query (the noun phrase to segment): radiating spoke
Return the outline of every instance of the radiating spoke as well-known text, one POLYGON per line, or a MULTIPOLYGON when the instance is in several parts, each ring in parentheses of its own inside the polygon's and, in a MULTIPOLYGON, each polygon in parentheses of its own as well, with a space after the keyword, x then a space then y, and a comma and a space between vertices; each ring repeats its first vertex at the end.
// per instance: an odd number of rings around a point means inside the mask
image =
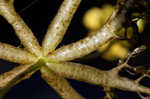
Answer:
POLYGON ((2 92, 9 91, 7 90, 23 80, 27 78, 29 77, 27 76, 31 76, 31 74, 37 70, 37 65, 31 64, 27 64, 29 65, 22 65, 18 66, 10 71, 0 75, 0 93, 2 92))
MULTIPOLYGON (((69 62, 63 62, 59 63, 48 63, 47 66, 52 70, 58 74, 67 78, 75 79, 77 80, 84 81, 90 83, 99 85, 100 83, 100 82, 105 81, 104 78, 107 74, 105 71, 102 71, 92 67, 85 65, 75 63, 69 62), (102 78, 104 79, 101 79, 102 78)), ((102 82, 104 83, 106 82, 102 82)))
POLYGON ((61 41, 64 35, 65 34, 68 27, 73 16, 81 1, 82 0, 64 0, 57 14, 49 26, 48 29, 47 33, 45 37, 42 45, 44 52, 45 56, 46 55, 50 52, 54 51, 57 46, 61 41))
POLYGON ((126 90, 138 92, 142 92, 145 93, 150 94, 150 89, 141 85, 140 84, 135 82, 134 80, 130 80, 130 79, 118 76, 118 74, 114 71, 105 71, 99 70, 95 68, 85 65, 69 62, 65 62, 63 63, 51 63, 47 64, 48 68, 49 68, 57 74, 64 77, 77 80, 86 82, 97 85, 101 86, 105 86, 111 88, 117 88, 122 90, 126 90))
POLYGON ((42 77, 50 86, 50 87, 54 88, 55 91, 58 92, 59 95, 64 99, 84 99, 81 95, 76 92, 67 81, 68 80, 66 80, 62 77, 60 77, 60 76, 56 74, 52 71, 46 67, 42 67, 41 69, 42 77))
POLYGON ((41 56, 42 52, 41 54, 41 48, 36 38, 33 34, 31 30, 25 23, 21 17, 15 12, 13 5, 13 3, 9 3, 5 2, 7 0, 1 0, 0 9, 0 15, 1 15, 11 24, 20 40, 21 40, 21 42, 25 47, 26 48, 32 53, 38 56, 41 56))
POLYGON ((7 60, 11 62, 22 63, 22 64, 35 62, 37 59, 35 56, 28 52, 20 48, 15 47, 8 44, 0 43, 0 58, 6 60, 7 60))

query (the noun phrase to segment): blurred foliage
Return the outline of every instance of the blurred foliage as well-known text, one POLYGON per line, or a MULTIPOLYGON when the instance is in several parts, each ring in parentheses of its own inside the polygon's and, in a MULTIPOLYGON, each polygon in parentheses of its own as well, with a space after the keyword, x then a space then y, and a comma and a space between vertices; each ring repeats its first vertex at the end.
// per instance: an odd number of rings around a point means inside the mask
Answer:
POLYGON ((83 18, 83 23, 86 28, 92 31, 97 30, 102 27, 111 14, 113 10, 113 6, 111 5, 104 5, 102 8, 94 7, 90 9, 86 12, 85 13, 84 17, 83 18))
MULTIPOLYGON (((121 37, 126 38, 123 40, 117 40, 109 42, 108 42, 102 46, 97 50, 101 55, 101 57, 105 59, 105 60, 112 61, 119 59, 124 59, 130 51, 130 48, 135 45, 136 39, 133 37, 137 34, 134 33, 135 31, 132 25, 125 25, 128 27, 124 27, 119 31, 116 34, 121 37)), ((91 35, 101 28, 105 23, 107 20, 111 15, 113 11, 114 7, 111 5, 106 4, 101 7, 102 8, 98 7, 94 7, 86 11, 83 17, 83 24, 89 32, 88 31, 88 35, 91 35)), ((132 17, 134 17, 132 21, 135 22, 136 25, 138 29, 138 32, 141 33, 143 32, 145 24, 145 19, 140 17, 140 13, 133 13, 132 17)), ((131 23, 129 22, 129 24, 133 24, 131 23)))

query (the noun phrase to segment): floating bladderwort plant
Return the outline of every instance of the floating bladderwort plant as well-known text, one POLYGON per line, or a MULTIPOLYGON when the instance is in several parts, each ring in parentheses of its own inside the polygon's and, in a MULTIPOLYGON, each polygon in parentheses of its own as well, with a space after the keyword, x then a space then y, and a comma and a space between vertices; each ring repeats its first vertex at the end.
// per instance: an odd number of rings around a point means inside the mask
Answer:
MULTIPOLYGON (((61 42, 74 14, 76 11, 81 1, 82 0, 64 0, 56 15, 49 26, 45 37, 42 43, 42 46, 40 46, 37 40, 32 32, 28 26, 24 22, 20 16, 16 13, 13 4, 15 0, 0 0, 0 15, 3 16, 14 29, 21 42, 26 49, 18 48, 8 44, 0 43, 0 58, 8 61, 13 62, 20 63, 20 66, 16 67, 10 71, 0 75, 0 94, 1 98, 12 87, 23 80, 30 77, 34 73, 39 70, 41 71, 41 76, 62 98, 67 99, 83 99, 85 98, 75 91, 65 79, 66 78, 77 80, 104 87, 106 94, 106 98, 112 99, 110 92, 111 88, 117 88, 123 90, 133 91, 133 92, 150 94, 150 89, 144 86, 139 84, 139 82, 143 77, 147 76, 145 72, 143 76, 136 80, 131 80, 125 77, 121 77, 118 73, 125 67, 132 68, 128 64, 128 60, 137 53, 144 49, 146 47, 142 46, 134 50, 127 58, 127 60, 116 67, 110 70, 106 71, 100 70, 90 66, 84 65, 78 63, 68 62, 70 61, 79 58, 88 54, 92 52, 102 45, 111 40, 119 38, 115 33, 117 31, 121 28, 125 20, 125 16, 127 12, 137 0, 123 0, 115 8, 113 13, 108 20, 101 30, 97 31, 94 35, 86 37, 74 43, 66 45, 60 48, 56 49, 57 45, 61 42)), ((135 67, 132 69, 136 71, 135 67)))

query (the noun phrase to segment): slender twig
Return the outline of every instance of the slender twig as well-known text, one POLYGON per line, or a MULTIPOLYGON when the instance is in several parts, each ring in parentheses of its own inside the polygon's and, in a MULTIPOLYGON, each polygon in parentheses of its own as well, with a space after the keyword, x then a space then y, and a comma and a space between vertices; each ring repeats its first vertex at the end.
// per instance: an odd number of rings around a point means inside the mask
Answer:
POLYGON ((47 32, 43 41, 42 47, 44 51, 45 56, 46 55, 50 52, 54 51, 58 44, 61 42, 64 35, 65 34, 68 27, 74 14, 76 11, 81 1, 82 0, 64 0, 64 1, 59 9, 57 14, 49 26, 47 32))
POLYGON ((26 74, 30 73, 32 66, 31 65, 33 64, 30 64, 26 65, 22 65, 15 68, 10 71, 5 73, 1 75, 0 76, 0 93, 1 93, 6 90, 6 91, 10 89, 8 88, 10 88, 16 84, 16 83, 21 81, 21 79, 24 80, 22 78, 26 76, 26 74))
POLYGON ((25 23, 22 19, 16 12, 13 5, 13 2, 9 1, 11 0, 7 0, 10 2, 6 2, 6 0, 1 0, 0 5, 0 15, 2 15, 13 27, 17 35, 21 41, 22 44, 32 53, 38 56, 41 56, 42 52, 41 54, 41 48, 36 38, 33 34, 31 30, 25 23))
POLYGON ((36 61, 36 57, 30 53, 25 50, 24 50, 20 48, 18 48, 8 44, 0 43, 0 58, 6 60, 13 62, 22 63, 22 64, 35 62, 36 61))

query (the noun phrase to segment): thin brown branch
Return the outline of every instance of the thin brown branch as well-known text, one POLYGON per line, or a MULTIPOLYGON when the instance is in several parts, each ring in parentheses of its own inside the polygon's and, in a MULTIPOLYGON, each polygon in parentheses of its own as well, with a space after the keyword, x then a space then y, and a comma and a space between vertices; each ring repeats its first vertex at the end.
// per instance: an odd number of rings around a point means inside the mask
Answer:
POLYGON ((48 67, 52 70, 59 75, 63 76, 64 77, 81 81, 87 82, 93 84, 102 86, 110 88, 116 88, 124 90, 139 92, 141 92, 145 93, 150 94, 150 88, 145 87, 137 83, 136 82, 136 81, 126 78, 118 76, 118 69, 116 72, 115 69, 107 71, 102 71, 92 67, 85 65, 78 64, 76 63, 66 62, 64 63, 59 63, 51 64, 53 63, 48 64, 48 67))
POLYGON ((105 99, 113 99, 115 96, 111 89, 111 88, 104 87, 104 90, 106 94, 104 98, 105 99))
POLYGON ((18 66, 10 71, 9 72, 5 72, 5 73, 0 75, 0 92, 13 86, 19 81, 20 83, 20 80, 26 76, 27 74, 32 72, 32 69, 33 71, 35 67, 34 66, 36 65, 30 64, 26 65, 22 65, 18 66))
POLYGON ((84 99, 80 94, 75 91, 67 81, 68 80, 66 80, 62 77, 60 77, 60 76, 56 74, 52 71, 46 67, 42 67, 41 69, 42 77, 50 86, 50 87, 54 88, 55 91, 64 99, 84 99))
MULTIPOLYGON (((12 87, 24 80, 30 78, 30 76, 31 76, 39 69, 37 69, 33 70, 34 71, 27 73, 29 74, 26 74, 23 76, 19 78, 19 76, 17 81, 17 78, 15 82, 15 79, 11 79, 13 80, 7 83, 9 84, 5 86, 6 87, 0 88, 0 99, 3 99, 3 97, 10 89, 12 87), (9 85, 9 86, 8 87, 8 85, 9 85)), ((6 75, 7 75, 7 74, 6 73, 6 75)), ((17 76, 16 75, 16 77, 17 77, 17 76)), ((14 78, 15 78, 15 77, 14 76, 14 78)), ((6 77, 6 79, 7 79, 7 78, 6 77)))
POLYGON ((13 3, 7 2, 5 2, 9 0, 1 0, 0 3, 0 15, 2 15, 8 22, 9 23, 12 25, 17 35, 21 41, 21 42, 25 47, 26 48, 32 53, 38 56, 41 56, 42 52, 41 54, 41 48, 36 38, 33 34, 31 30, 25 23, 21 17, 17 14, 14 8, 13 3))
POLYGON ((23 80, 24 80, 28 78, 34 73, 41 68, 41 66, 46 65, 44 65, 43 60, 40 60, 36 63, 29 64, 23 65, 21 65, 16 67, 10 71, 9 72, 5 72, 5 73, 0 75, 0 95, 1 97, 1 93, 5 93, 12 87, 23 80))
POLYGON ((105 77, 109 74, 105 71, 102 71, 92 67, 85 65, 75 63, 69 62, 62 62, 60 63, 48 63, 47 66, 52 70, 60 75, 65 77, 68 78, 74 79, 87 82, 93 84, 100 85, 98 84, 103 83, 105 84, 108 78, 105 77))
POLYGON ((0 58, 6 60, 13 62, 25 64, 26 63, 31 63, 36 61, 37 59, 35 56, 28 52, 20 48, 15 47, 8 44, 0 43, 0 58))
POLYGON ((64 35, 65 34, 68 27, 74 14, 76 11, 81 1, 82 0, 64 0, 57 14, 51 23, 48 28, 47 34, 46 34, 43 42, 42 47, 44 51, 44 55, 46 55, 50 52, 54 51, 58 44, 61 42, 64 35))

